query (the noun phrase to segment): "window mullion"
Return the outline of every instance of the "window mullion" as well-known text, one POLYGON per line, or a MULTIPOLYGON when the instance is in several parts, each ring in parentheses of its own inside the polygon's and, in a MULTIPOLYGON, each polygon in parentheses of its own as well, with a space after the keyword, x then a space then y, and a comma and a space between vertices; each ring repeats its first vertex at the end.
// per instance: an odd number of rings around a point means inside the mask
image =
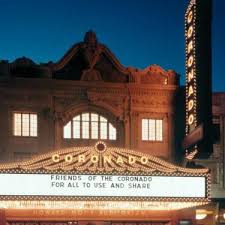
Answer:
POLYGON ((92 124, 91 117, 91 113, 88 113, 89 122, 88 120, 88 122, 89 126, 88 124, 89 134, 89 140, 92 139, 92 124))
POLYGON ((82 120, 82 114, 80 114, 80 138, 83 139, 83 135, 82 126, 83 121, 82 120))
POLYGON ((20 115, 21 123, 21 135, 19 136, 23 136, 23 125, 22 121, 23 123, 22 118, 22 113, 20 113, 21 117, 20 115))
POLYGON ((107 138, 109 141, 109 123, 107 119, 107 138))
POLYGON ((74 125, 73 127, 73 125, 74 121, 72 117, 71 126, 71 139, 74 139, 73 130, 74 125))
POLYGON ((101 135, 100 131, 101 133, 100 126, 100 115, 98 113, 98 141, 100 138, 100 133, 101 135))

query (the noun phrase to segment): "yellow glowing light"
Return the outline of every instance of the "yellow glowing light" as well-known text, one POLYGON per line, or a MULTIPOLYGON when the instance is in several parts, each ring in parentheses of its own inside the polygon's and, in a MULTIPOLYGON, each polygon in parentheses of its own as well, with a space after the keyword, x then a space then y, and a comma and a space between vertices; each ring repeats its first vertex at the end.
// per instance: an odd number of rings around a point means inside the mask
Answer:
POLYGON ((52 161, 55 162, 59 162, 60 161, 60 157, 59 154, 56 154, 52 155, 52 161))
POLYGON ((194 70, 192 68, 190 72, 188 72, 188 82, 190 82, 194 77, 194 70))
POLYGON ((192 100, 191 99, 188 103, 188 109, 189 111, 192 110, 192 109, 194 105, 194 101, 192 100))
MULTIPOLYGON (((209 211, 204 209, 197 209, 196 212, 196 218, 197 220, 201 220, 205 219, 208 215, 212 215, 213 213, 213 211, 209 211)), ((217 215, 216 215, 217 217, 219 216, 217 215)))
POLYGON ((188 38, 192 37, 193 33, 193 26, 190 26, 188 29, 188 30, 187 34, 188 38))
POLYGON ((188 97, 189 97, 194 93, 193 86, 191 84, 188 89, 188 97))
POLYGON ((193 48, 193 41, 190 41, 188 44, 188 55, 190 53, 193 48))
POLYGON ((193 11, 190 11, 188 15, 187 22, 190 23, 192 21, 193 17, 193 11))
POLYGON ((194 59, 192 55, 188 58, 188 67, 191 67, 193 63, 194 59))
POLYGON ((196 213, 196 220, 202 220, 206 218, 207 216, 207 214, 205 213, 196 213))
POLYGON ((188 118, 188 124, 191 125, 193 124, 194 120, 194 115, 192 114, 190 114, 188 118))

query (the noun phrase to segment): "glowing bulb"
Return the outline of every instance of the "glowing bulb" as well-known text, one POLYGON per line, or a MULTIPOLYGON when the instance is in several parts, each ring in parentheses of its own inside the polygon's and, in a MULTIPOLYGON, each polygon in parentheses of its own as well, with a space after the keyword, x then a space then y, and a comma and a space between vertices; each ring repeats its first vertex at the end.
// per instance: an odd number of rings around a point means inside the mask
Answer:
POLYGON ((198 220, 202 220, 206 218, 207 216, 207 214, 205 213, 199 213, 201 214, 196 214, 196 219, 198 220))
POLYGON ((196 210, 196 220, 202 220, 206 218, 207 216, 207 212, 204 210, 196 210))

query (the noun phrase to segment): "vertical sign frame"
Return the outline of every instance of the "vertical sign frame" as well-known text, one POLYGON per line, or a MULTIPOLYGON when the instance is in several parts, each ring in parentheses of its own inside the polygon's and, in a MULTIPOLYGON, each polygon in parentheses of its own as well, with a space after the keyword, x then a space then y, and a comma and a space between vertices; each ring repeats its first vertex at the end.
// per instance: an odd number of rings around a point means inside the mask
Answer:
POLYGON ((186 51, 186 128, 185 130, 186 136, 184 140, 184 146, 186 153, 186 159, 190 160, 195 157, 200 158, 208 158, 212 151, 212 139, 211 130, 212 122, 211 75, 211 5, 211 0, 191 0, 186 11, 185 18, 185 29, 186 51))

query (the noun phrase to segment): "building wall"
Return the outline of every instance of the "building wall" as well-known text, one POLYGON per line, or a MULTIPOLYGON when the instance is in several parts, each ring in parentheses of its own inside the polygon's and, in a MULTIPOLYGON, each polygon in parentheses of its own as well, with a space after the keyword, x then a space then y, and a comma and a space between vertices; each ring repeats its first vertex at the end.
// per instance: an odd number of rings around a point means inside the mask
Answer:
POLYGON ((94 139, 89 141, 69 140, 63 139, 63 126, 76 115, 82 112, 97 112, 103 115, 116 125, 118 132, 118 140, 111 141, 110 145, 113 145, 135 149, 171 160, 173 142, 171 137, 173 128, 173 110, 172 103, 176 87, 166 87, 161 90, 157 87, 135 85, 107 84, 90 84, 86 82, 81 83, 76 81, 72 82, 68 81, 32 79, 21 79, 10 79, 4 82, 1 87, 2 102, 1 105, 0 117, 2 128, 5 132, 1 132, 1 159, 13 159, 14 155, 24 154, 24 156, 28 153, 34 154, 45 151, 69 146, 86 145, 93 143, 94 139), (13 136, 13 112, 34 112, 38 114, 38 137, 17 137, 13 136), (163 141, 141 141, 141 118, 158 118, 163 119, 163 141))
POLYGON ((213 153, 210 157, 210 158, 201 162, 203 164, 211 169, 212 179, 212 197, 215 198, 225 198, 225 93, 214 93, 213 96, 213 104, 212 108, 213 112, 213 153))
POLYGON ((213 152, 209 158, 203 160, 197 159, 193 160, 198 164, 200 164, 211 169, 211 180, 212 184, 211 189, 212 189, 211 194, 213 199, 224 199, 225 197, 225 93, 213 93, 213 103, 212 107, 213 115, 213 133, 212 131, 213 139, 213 152))

